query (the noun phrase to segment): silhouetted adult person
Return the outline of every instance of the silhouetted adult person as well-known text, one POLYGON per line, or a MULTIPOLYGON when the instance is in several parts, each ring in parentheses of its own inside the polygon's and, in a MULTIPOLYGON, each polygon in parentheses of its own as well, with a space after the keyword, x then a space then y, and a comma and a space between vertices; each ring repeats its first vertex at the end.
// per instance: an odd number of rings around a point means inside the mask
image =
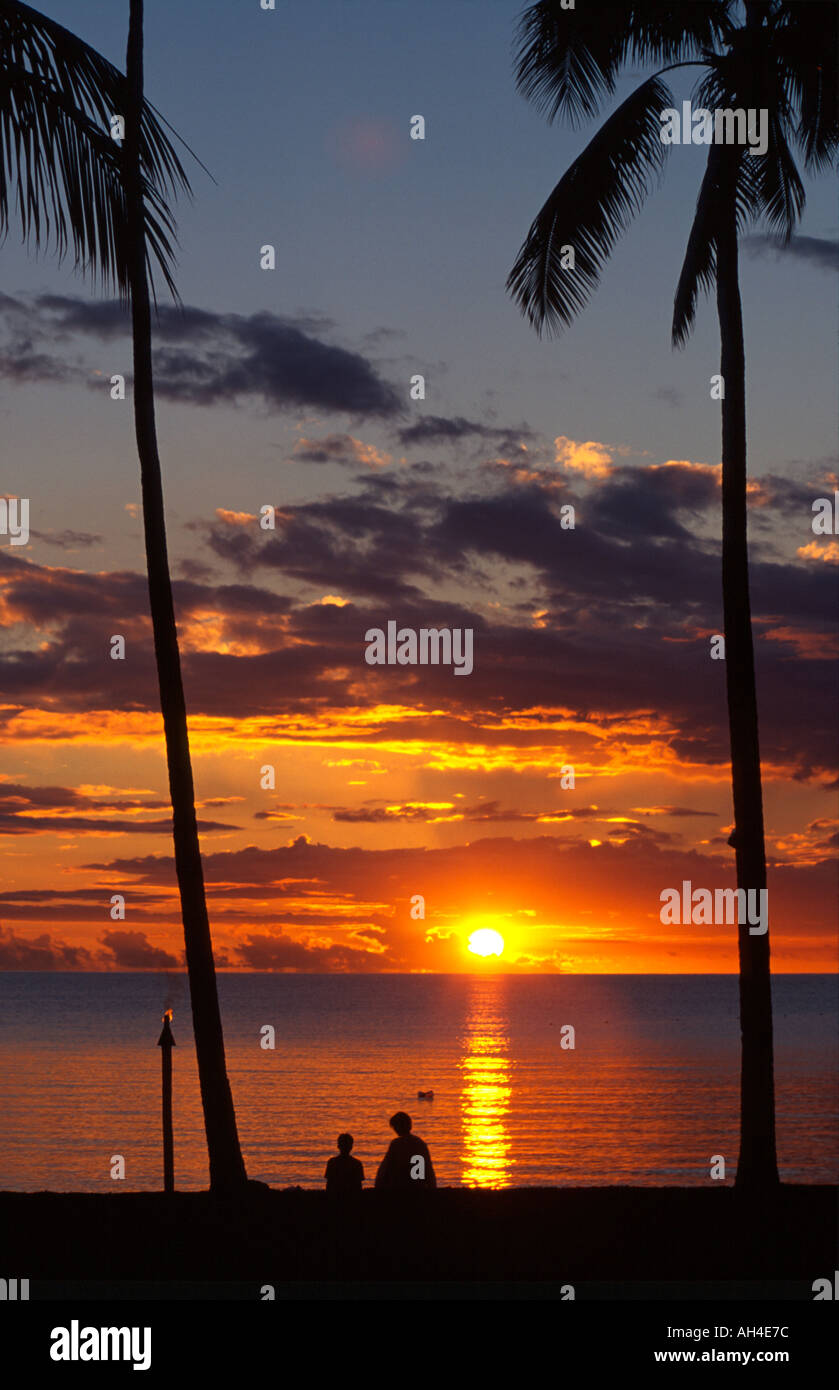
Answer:
POLYGON ((419 1136, 412 1134, 412 1119, 406 1112, 398 1111, 388 1122, 398 1136, 392 1141, 376 1175, 375 1184, 376 1189, 393 1191, 424 1190, 436 1188, 436 1177, 427 1145, 419 1136))
POLYGON ((348 1197, 356 1195, 361 1192, 364 1172, 362 1163, 350 1154, 355 1140, 352 1135, 346 1132, 338 1135, 337 1142, 338 1154, 329 1159, 325 1169, 326 1190, 330 1195, 338 1197, 348 1197))

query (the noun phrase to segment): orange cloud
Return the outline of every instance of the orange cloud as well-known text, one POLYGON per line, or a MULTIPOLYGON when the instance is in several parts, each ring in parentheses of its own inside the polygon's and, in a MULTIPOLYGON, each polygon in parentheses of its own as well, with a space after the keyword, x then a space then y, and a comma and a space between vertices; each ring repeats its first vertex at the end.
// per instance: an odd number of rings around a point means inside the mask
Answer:
POLYGON ((804 559, 814 559, 830 564, 839 564, 839 541, 831 540, 825 543, 814 540, 796 550, 797 556, 804 559))
POLYGON ((613 454, 605 445, 593 441, 581 442, 560 435, 554 439, 555 451, 555 461, 570 471, 578 472, 587 478, 605 478, 614 471, 613 454))

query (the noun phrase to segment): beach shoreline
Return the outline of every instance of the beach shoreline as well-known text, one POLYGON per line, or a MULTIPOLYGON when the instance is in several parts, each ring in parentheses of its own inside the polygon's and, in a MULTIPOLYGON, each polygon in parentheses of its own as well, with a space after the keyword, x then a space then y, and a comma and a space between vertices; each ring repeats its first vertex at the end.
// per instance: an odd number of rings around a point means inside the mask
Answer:
POLYGON ((350 1207, 338 1207, 321 1191, 273 1190, 254 1183, 243 1200, 227 1201, 207 1193, 0 1193, 0 1242, 7 1273, 28 1278, 36 1298, 39 1283, 179 1282, 279 1284, 326 1280, 377 1281, 527 1281, 574 1285, 578 1281, 787 1281, 804 1298, 815 1279, 831 1276, 836 1256, 837 1187, 832 1185, 783 1185, 770 1199, 748 1199, 731 1187, 711 1191, 682 1188, 513 1188, 496 1191, 452 1187, 400 1199, 369 1189, 350 1207))

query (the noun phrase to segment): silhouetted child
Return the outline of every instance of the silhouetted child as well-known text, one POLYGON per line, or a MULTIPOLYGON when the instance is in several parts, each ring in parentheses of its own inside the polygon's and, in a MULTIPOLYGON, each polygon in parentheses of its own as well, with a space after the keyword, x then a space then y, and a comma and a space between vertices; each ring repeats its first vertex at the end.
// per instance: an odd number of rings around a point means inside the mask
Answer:
POLYGON ((337 1139, 338 1154, 329 1159, 325 1171, 326 1187, 327 1193, 339 1197, 346 1197, 360 1193, 364 1176, 363 1164, 350 1154, 354 1142, 352 1134, 342 1132, 337 1139))
POLYGON ((436 1188, 436 1177, 427 1145, 420 1137, 411 1133, 412 1125, 411 1117, 405 1112, 400 1111, 393 1115, 389 1122, 397 1136, 391 1143, 386 1154, 379 1167, 375 1181, 375 1188, 394 1191, 419 1190, 436 1188))

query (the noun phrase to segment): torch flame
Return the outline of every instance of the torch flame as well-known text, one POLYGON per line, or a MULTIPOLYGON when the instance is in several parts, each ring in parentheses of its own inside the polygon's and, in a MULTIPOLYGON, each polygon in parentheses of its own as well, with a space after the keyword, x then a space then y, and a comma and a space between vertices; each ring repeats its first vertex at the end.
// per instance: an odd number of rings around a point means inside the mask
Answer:
POLYGON ((170 1008, 165 1011, 163 1017, 164 1022, 172 1020, 173 1016, 173 1010, 170 1008))

